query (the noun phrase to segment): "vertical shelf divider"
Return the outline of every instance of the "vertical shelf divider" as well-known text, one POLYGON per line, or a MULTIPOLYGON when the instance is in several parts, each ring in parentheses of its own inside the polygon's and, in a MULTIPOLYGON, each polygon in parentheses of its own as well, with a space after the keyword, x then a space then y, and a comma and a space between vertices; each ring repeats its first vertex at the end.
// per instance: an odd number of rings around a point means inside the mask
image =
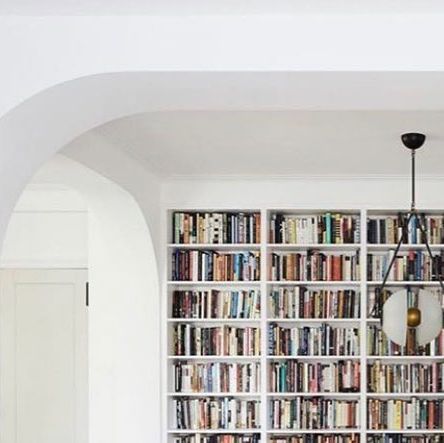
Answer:
POLYGON ((267 319, 268 289, 267 285, 268 273, 268 259, 267 255, 268 231, 268 218, 269 212, 265 209, 261 209, 261 240, 260 238, 261 268, 260 272, 261 280, 260 290, 261 304, 261 429, 261 443, 267 442, 267 434, 269 422, 268 417, 268 400, 267 396, 268 388, 267 346, 268 330, 267 319))
POLYGON ((366 338, 367 330, 367 247, 367 211, 364 209, 360 211, 360 274, 360 333, 360 427, 361 431, 360 435, 362 443, 366 443, 367 413, 367 342, 366 338))

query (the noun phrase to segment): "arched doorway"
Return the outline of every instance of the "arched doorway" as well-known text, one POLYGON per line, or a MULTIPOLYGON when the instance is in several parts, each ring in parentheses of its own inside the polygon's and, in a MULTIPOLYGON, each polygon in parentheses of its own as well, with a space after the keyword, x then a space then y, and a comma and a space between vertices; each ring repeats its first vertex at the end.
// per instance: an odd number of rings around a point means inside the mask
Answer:
MULTIPOLYGON (((160 433, 160 382, 158 299, 158 273, 156 259, 149 229, 139 206, 131 195, 119 185, 79 163, 59 154, 43 166, 33 180, 35 184, 64 186, 75 191, 85 200, 88 216, 88 249, 87 254, 90 291, 88 313, 88 350, 89 408, 87 437, 89 442, 158 441, 160 433)), ((19 439, 11 440, 12 431, 7 434, 2 431, 2 443, 20 443, 19 439)), ((0 400, 3 409, 12 407, 7 404, 8 398, 4 397, 0 400)), ((2 379, 2 386, 8 385, 9 380, 2 379)), ((16 420, 14 426, 24 425, 16 420)))

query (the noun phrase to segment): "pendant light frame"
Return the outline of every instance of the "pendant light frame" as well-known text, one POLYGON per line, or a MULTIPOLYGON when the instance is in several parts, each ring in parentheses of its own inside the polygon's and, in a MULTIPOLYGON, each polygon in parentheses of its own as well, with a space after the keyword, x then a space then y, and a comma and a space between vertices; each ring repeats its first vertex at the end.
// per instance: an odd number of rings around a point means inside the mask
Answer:
MULTIPOLYGON (((401 139, 405 147, 411 151, 411 206, 409 211, 407 212, 408 216, 406 224, 403 228, 402 234, 397 243, 395 250, 385 274, 383 281, 380 287, 380 293, 381 295, 386 286, 389 275, 397 257, 397 255, 403 242, 405 232, 404 229, 408 229, 409 224, 413 218, 415 219, 421 233, 424 237, 426 249, 431 261, 433 267, 434 258, 429 244, 427 238, 427 232, 421 221, 416 208, 416 169, 415 158, 416 150, 422 147, 425 141, 426 137, 424 134, 418 133, 406 133, 401 136, 401 139)), ((369 316, 375 316, 381 320, 381 327, 383 324, 383 318, 381 304, 375 304, 369 316)), ((441 269, 438 269, 437 276, 442 293, 444 293, 444 285, 441 273, 441 269)), ((414 315, 411 311, 410 315, 413 319, 414 315)))

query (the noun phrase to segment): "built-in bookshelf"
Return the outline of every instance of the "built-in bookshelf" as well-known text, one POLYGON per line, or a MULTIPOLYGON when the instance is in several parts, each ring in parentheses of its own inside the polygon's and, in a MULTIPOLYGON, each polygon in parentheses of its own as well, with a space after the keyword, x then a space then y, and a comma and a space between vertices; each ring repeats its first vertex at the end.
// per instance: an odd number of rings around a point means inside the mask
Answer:
POLYGON ((255 208, 232 210, 169 210, 167 214, 167 266, 165 280, 166 379, 164 384, 167 442, 172 443, 443 443, 444 371, 444 334, 422 349, 401 348, 389 342, 384 335, 377 315, 385 299, 400 288, 408 288, 413 298, 418 288, 424 287, 440 296, 437 275, 444 266, 444 211, 429 211, 422 215, 436 259, 428 259, 419 229, 394 210, 304 210, 255 208), (401 234, 405 240, 383 295, 378 292, 385 269, 401 234))

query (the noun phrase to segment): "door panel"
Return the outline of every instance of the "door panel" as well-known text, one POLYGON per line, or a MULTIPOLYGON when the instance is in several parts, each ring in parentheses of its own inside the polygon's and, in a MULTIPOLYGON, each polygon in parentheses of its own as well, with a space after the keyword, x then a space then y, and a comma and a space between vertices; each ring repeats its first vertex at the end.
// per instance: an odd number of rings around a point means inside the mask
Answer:
POLYGON ((85 299, 86 271, 74 270, 22 270, 1 271, 1 303, 2 365, 1 387, 4 395, 1 400, 4 417, 2 425, 2 443, 87 443, 87 311, 85 299))

